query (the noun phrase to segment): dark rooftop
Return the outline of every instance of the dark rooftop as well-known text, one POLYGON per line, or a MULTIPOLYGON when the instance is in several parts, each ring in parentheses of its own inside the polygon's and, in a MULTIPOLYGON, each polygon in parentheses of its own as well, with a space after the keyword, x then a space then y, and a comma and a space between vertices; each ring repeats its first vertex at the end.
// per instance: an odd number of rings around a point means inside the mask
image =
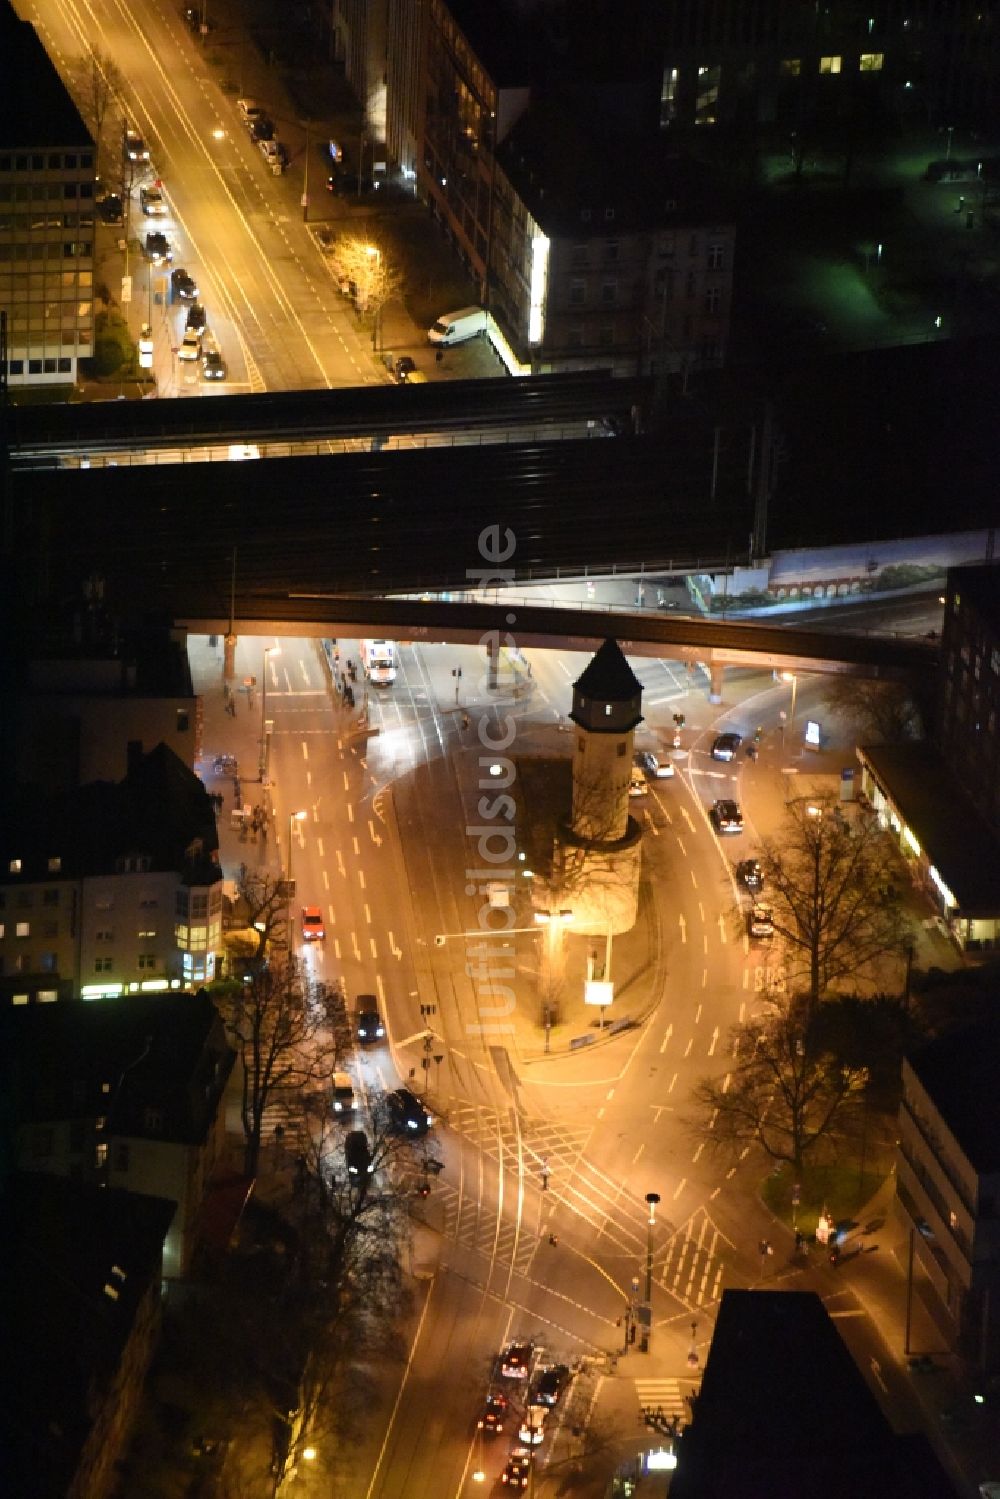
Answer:
POLYGON ((940 1499, 953 1492, 926 1442, 914 1437, 895 1438, 817 1294, 808 1292, 724 1291, 693 1419, 681 1440, 670 1499, 783 1499, 791 1495, 848 1494, 854 1499, 940 1499))
POLYGON ((232 1067, 235 1054, 228 1047, 220 1017, 208 995, 200 991, 196 994, 177 993, 123 996, 90 1002, 74 1001, 0 1009, 0 1069, 9 1116, 24 1124, 107 1115, 109 1135, 153 1138, 174 1143, 202 1144, 220 1091, 232 1067))
POLYGON ((58 1499, 77 1490, 73 1481, 94 1415, 114 1378, 143 1297, 159 1291, 163 1242, 175 1212, 175 1204, 158 1198, 88 1186, 67 1179, 31 1173, 14 1175, 5 1182, 0 1205, 0 1246, 4 1267, 0 1312, 8 1355, 3 1362, 2 1390, 4 1469, 8 1474, 7 1493, 39 1499, 58 1499))
POLYGON ((992 915, 1000 911, 1000 846, 936 749, 925 741, 881 746, 861 746, 858 752, 883 783, 926 854, 957 901, 962 916, 992 915))
POLYGON ((0 148, 19 149, 61 147, 93 148, 93 141, 83 120, 48 56, 35 29, 29 22, 20 20, 7 0, 0 0, 0 55, 3 59, 3 86, 0 90, 0 148))
POLYGON ((606 639, 573 685, 575 692, 589 699, 610 702, 627 703, 642 695, 642 687, 616 641, 612 639, 606 639))
POLYGON ((996 1085, 1000 1069, 1000 1018, 992 1018, 987 1022, 946 1035, 930 1043, 907 1060, 974 1168, 981 1174, 1000 1172, 1000 1091, 996 1085))
POLYGON ((996 636, 1000 638, 1000 567, 994 563, 975 566, 963 566, 948 570, 948 590, 961 595, 965 602, 970 603, 996 636))

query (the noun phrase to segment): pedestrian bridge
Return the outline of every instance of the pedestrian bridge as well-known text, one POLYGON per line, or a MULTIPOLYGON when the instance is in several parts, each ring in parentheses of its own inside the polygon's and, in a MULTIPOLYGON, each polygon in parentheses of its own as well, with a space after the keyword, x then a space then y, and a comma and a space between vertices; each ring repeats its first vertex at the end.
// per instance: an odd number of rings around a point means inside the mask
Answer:
MULTIPOLYGON (((580 605, 546 605, 500 590, 493 601, 457 602, 423 598, 366 598, 298 592, 256 601, 254 614, 237 614, 232 624, 236 635, 356 638, 376 635, 401 642, 479 644, 494 658, 500 647, 571 649, 590 654, 609 636, 617 640, 626 654, 668 658, 702 666, 709 672, 713 698, 721 693, 722 674, 727 665, 775 671, 825 673, 901 681, 922 677, 936 668, 938 643, 816 630, 768 623, 723 620, 580 605)), ((193 633, 226 635, 231 625, 228 617, 188 614, 175 621, 193 633)))

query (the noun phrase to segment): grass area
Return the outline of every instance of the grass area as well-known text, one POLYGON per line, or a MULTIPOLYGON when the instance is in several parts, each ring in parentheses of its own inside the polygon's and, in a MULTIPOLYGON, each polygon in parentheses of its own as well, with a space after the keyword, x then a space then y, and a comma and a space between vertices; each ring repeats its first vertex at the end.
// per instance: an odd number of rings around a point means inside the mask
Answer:
POLYGON ((795 1226, 807 1237, 814 1235, 819 1214, 824 1206, 835 1222, 852 1218, 877 1193, 888 1173, 888 1163, 877 1160, 867 1163, 863 1175, 860 1170, 860 1160, 857 1164, 834 1161, 816 1165, 803 1172, 800 1184, 800 1198, 794 1225, 792 1200, 794 1181, 792 1168, 787 1166, 766 1178, 761 1189, 761 1196, 771 1211, 791 1231, 795 1226))

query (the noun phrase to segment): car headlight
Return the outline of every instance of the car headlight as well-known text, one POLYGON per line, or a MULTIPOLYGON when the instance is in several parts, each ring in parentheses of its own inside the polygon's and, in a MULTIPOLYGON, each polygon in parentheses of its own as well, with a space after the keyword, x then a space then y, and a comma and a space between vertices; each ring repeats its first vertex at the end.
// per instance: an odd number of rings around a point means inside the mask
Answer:
POLYGON ((360 1039, 366 1039, 367 1033, 365 1029, 361 1028, 358 1033, 360 1039))
POLYGON ((334 1111, 338 1112, 342 1111, 342 1105, 339 1101, 335 1101, 334 1106, 334 1111))

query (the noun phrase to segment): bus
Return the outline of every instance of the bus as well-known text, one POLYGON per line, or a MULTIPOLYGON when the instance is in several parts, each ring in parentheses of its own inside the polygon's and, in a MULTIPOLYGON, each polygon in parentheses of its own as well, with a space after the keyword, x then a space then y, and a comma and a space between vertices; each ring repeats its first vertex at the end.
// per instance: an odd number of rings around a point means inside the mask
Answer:
POLYGON ((365 676, 375 686, 391 685, 396 680, 396 650, 394 642, 383 640, 362 640, 361 645, 361 661, 365 676))

